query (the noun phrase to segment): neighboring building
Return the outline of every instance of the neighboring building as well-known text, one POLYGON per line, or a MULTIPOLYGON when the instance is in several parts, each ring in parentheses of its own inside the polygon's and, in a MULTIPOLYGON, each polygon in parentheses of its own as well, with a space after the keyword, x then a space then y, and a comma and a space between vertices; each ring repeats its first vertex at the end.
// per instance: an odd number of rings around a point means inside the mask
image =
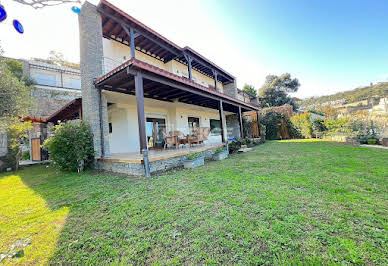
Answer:
POLYGON ((90 123, 94 138, 94 145, 99 168, 132 174, 142 174, 177 166, 182 162, 183 156, 192 150, 160 153, 150 152, 149 157, 147 151, 161 149, 164 143, 163 134, 179 130, 186 136, 195 132, 199 132, 199 128, 211 128, 211 134, 200 148, 207 154, 231 137, 242 137, 242 112, 260 110, 253 102, 239 100, 235 77, 189 47, 180 47, 108 2, 103 0, 96 6, 85 1, 79 19, 83 119, 90 123))
POLYGON ((29 147, 31 160, 38 161, 49 159, 46 151, 42 150, 40 146, 49 135, 50 133, 48 122, 56 122, 51 117, 56 111, 76 99, 81 97, 81 83, 80 70, 69 68, 32 60, 20 60, 23 64, 23 71, 25 75, 33 79, 34 85, 31 94, 33 101, 33 106, 30 113, 30 116, 24 119, 32 121, 32 128, 29 133, 30 144, 29 147))
POLYGON ((45 63, 38 61, 28 60, 23 60, 23 71, 26 76, 31 77, 34 81, 34 88, 32 91, 32 96, 35 102, 35 105, 31 111, 31 115, 46 119, 48 117, 64 105, 77 98, 81 97, 81 83, 80 70, 45 63))
POLYGON ((369 111, 372 113, 381 114, 388 114, 388 98, 380 98, 380 100, 378 104, 373 106, 372 107, 369 111))

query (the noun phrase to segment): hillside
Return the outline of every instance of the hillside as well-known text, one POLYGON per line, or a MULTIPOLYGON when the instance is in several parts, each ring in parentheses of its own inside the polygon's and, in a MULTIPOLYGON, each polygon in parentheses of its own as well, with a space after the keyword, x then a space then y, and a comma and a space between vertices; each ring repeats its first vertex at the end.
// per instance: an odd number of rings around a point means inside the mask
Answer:
POLYGON ((378 98, 388 97, 388 82, 381 82, 370 86, 359 88, 353 90, 342 92, 337 93, 332 95, 316 97, 311 97, 306 99, 301 102, 301 106, 313 106, 325 104, 347 104, 354 103, 369 99, 378 98))

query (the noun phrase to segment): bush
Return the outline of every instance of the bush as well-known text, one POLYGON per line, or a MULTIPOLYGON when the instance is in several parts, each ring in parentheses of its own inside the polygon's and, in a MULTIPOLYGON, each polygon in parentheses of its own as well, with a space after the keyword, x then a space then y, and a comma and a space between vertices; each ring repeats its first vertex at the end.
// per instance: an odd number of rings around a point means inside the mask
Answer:
POLYGON ((9 164, 13 169, 18 170, 19 164, 20 159, 22 158, 22 154, 21 145, 23 141, 28 135, 28 130, 31 129, 31 122, 17 122, 19 121, 12 123, 10 127, 6 130, 7 138, 7 143, 8 149, 7 160, 9 164))
POLYGON ((298 114, 291 117, 290 120, 294 127, 298 133, 298 135, 300 135, 305 138, 311 138, 312 136, 312 124, 310 119, 311 115, 312 114, 306 113, 301 113, 303 114, 298 114))
POLYGON ((281 114, 276 112, 271 111, 267 113, 266 113, 262 119, 261 118, 261 122, 265 127, 265 133, 266 139, 271 140, 278 139, 278 132, 281 125, 281 119, 285 116, 281 114))
POLYGON ((186 160, 193 160, 199 158, 203 155, 201 152, 197 152, 199 153, 193 153, 186 156, 186 160))
POLYGON ((30 151, 29 150, 24 152, 23 152, 21 160, 30 160, 30 151))
POLYGON ((336 119, 326 119, 324 123, 327 129, 327 134, 329 135, 344 134, 348 134, 352 133, 351 125, 349 119, 345 118, 340 118, 336 119))
POLYGON ((227 149, 224 147, 221 147, 217 148, 214 152, 214 154, 217 154, 225 151, 227 149))
POLYGON ((377 144, 377 139, 373 138, 369 138, 367 141, 367 142, 369 145, 373 145, 377 144))
POLYGON ((239 150, 240 149, 242 144, 240 140, 236 140, 232 141, 231 144, 230 142, 228 146, 229 150, 229 153, 233 153, 239 150))
POLYGON ((322 137, 327 130, 327 128, 325 124, 324 125, 324 120, 320 119, 316 119, 312 121, 312 131, 316 138, 321 137, 322 137))
POLYGON ((53 137, 45 141, 44 146, 49 152, 50 158, 61 170, 68 171, 83 171, 83 169, 92 167, 94 160, 94 148, 92 135, 87 124, 83 122, 71 122, 56 126, 55 133, 53 137))

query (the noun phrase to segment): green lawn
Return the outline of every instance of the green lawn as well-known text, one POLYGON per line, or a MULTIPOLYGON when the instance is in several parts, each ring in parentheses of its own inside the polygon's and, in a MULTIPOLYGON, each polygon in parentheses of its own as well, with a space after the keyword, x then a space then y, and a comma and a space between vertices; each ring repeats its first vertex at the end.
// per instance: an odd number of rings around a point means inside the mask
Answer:
POLYGON ((6 258, 2 263, 104 264, 108 263, 161 264, 194 264, 203 263, 216 264, 294 264, 301 262, 308 264, 356 263, 388 265, 388 151, 353 147, 327 142, 296 141, 278 142, 273 141, 257 147, 252 152, 235 155, 221 162, 209 162, 204 166, 196 169, 171 172, 148 180, 119 177, 89 172, 80 175, 61 173, 44 166, 33 166, 17 172, 0 175, 0 253, 19 252, 17 258, 6 258), (27 247, 20 247, 20 242, 29 243, 27 247))

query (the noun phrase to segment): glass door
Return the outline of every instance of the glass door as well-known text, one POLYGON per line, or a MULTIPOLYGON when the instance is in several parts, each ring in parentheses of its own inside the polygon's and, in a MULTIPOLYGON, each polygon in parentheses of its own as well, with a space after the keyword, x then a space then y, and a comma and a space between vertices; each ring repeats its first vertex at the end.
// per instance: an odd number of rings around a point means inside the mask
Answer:
POLYGON ((153 149, 163 148, 164 144, 163 131, 165 132, 166 130, 166 126, 165 119, 161 118, 147 118, 146 121, 146 130, 147 138, 148 148, 153 149))

